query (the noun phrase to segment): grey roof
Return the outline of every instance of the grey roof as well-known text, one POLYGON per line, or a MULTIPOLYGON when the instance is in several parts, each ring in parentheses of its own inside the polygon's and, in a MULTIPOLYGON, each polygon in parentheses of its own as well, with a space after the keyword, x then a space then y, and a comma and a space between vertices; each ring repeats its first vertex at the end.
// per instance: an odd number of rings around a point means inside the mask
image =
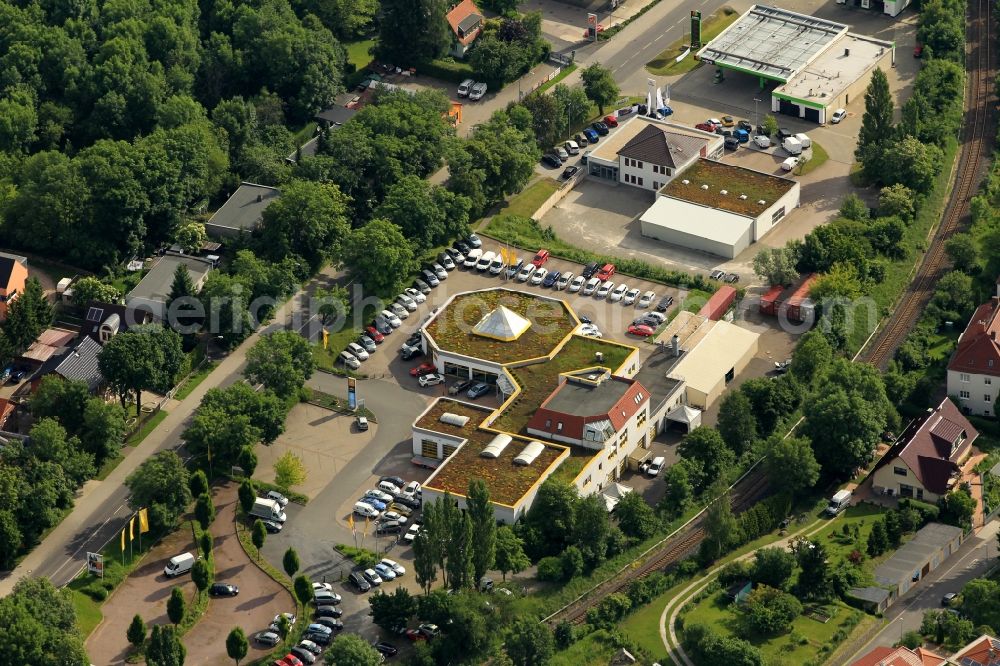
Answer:
POLYGON ((630 387, 632 383, 609 377, 597 385, 568 380, 556 390, 544 405, 545 409, 565 414, 582 417, 588 417, 607 413, 623 396, 630 387))
POLYGON ((884 585, 897 585, 900 581, 910 578, 921 570, 944 545, 961 536, 963 532, 962 528, 938 523, 931 523, 917 532, 913 539, 902 546, 887 560, 876 568, 874 576, 877 583, 884 585))
POLYGON ((208 260, 195 257, 166 254, 161 258, 126 297, 127 304, 136 299, 166 303, 172 286, 176 267, 180 264, 187 266, 192 282, 197 286, 212 267, 208 260))
POLYGON ((785 83, 849 29, 847 25, 771 6, 755 5, 730 26, 698 52, 698 57, 711 63, 746 70, 785 83))
POLYGON ((687 163, 693 157, 697 157, 701 149, 708 143, 707 139, 670 131, 649 123, 618 152, 618 156, 630 158, 675 168, 687 163))
POLYGON ((885 588, 870 586, 868 587, 850 589, 848 593, 851 597, 876 604, 880 604, 889 598, 891 592, 885 588))
POLYGON ((35 376, 40 377, 53 373, 57 374, 68 380, 77 380, 85 382, 92 392, 105 381, 99 369, 99 354, 102 349, 101 345, 89 337, 84 337, 73 347, 68 347, 62 354, 52 357, 40 367, 35 376))
POLYGON ((233 230, 252 231, 260 224, 263 211, 276 199, 280 196, 280 191, 272 187, 244 182, 230 198, 216 212, 205 226, 233 230))
POLYGON ((686 352, 682 351, 680 356, 674 357, 667 347, 663 347, 648 357, 634 378, 650 391, 650 407, 651 413, 656 411, 660 404, 673 394, 682 380, 668 377, 673 368, 683 357, 686 352))
POLYGON ((342 125, 352 118, 359 111, 341 106, 333 106, 316 114, 315 119, 321 121, 335 125, 342 125))
POLYGON ((458 28, 461 35, 466 35, 473 30, 476 26, 482 22, 483 18, 479 13, 472 13, 467 16, 459 23, 458 28))

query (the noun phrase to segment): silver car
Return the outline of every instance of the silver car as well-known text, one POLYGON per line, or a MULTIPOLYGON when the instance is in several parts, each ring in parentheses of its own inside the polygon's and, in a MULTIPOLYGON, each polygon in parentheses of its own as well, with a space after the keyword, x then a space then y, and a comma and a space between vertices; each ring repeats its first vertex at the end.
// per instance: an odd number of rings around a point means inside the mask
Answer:
MULTIPOLYGON (((401 320, 408 318, 409 314, 408 308, 397 302, 393 303, 389 306, 390 311, 394 314, 401 320)), ((390 324, 392 323, 390 319, 390 324)))
POLYGON ((482 82, 478 82, 473 85, 470 91, 469 95, 469 99, 473 101, 477 101, 483 98, 487 91, 487 84, 482 82))
POLYGON ((361 366, 360 361, 353 355, 346 351, 344 351, 339 354, 339 360, 347 367, 353 370, 358 370, 361 366))
POLYGON ((408 311, 412 312, 416 310, 418 306, 414 300, 404 293, 397 296, 397 302, 407 309, 408 311))
POLYGON ((443 280, 447 279, 448 275, 448 271, 443 266, 438 263, 432 265, 432 269, 436 276, 439 280, 443 280))
POLYGON ((347 350, 353 355, 361 361, 365 361, 369 358, 369 354, 359 343, 352 342, 347 345, 347 350))

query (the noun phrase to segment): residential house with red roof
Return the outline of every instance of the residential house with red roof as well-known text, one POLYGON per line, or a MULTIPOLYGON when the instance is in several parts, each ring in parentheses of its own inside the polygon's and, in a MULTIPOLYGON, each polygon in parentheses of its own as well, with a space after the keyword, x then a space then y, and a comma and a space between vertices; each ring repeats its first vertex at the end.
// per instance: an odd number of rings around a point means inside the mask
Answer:
POLYGON ((991 636, 984 634, 967 645, 951 657, 948 663, 964 666, 993 666, 1000 661, 1000 640, 991 636))
POLYGON ((873 489, 877 492, 887 491, 897 497, 910 497, 933 503, 953 489, 959 483, 962 465, 972 452, 972 445, 978 436, 978 432, 949 398, 945 398, 939 405, 910 423, 877 465, 873 477, 873 489))
POLYGON ((856 661, 852 662, 851 666, 944 666, 946 662, 945 658, 921 647, 914 650, 901 646, 896 648, 884 646, 875 648, 856 661))
POLYGON ((994 403, 997 397, 997 389, 1000 385, 1000 342, 997 338, 1000 327, 1000 297, 995 296, 989 302, 979 306, 959 339, 957 347, 950 360, 947 369, 947 394, 957 399, 964 413, 987 416, 995 416, 994 403))
POLYGON ((482 31, 484 19, 482 12, 472 0, 463 0, 446 14, 446 18, 455 37, 450 54, 458 58, 463 58, 468 51, 472 44, 482 31))
POLYGON ((28 275, 26 258, 15 255, 0 253, 0 322, 6 319, 9 306, 24 290, 28 275))

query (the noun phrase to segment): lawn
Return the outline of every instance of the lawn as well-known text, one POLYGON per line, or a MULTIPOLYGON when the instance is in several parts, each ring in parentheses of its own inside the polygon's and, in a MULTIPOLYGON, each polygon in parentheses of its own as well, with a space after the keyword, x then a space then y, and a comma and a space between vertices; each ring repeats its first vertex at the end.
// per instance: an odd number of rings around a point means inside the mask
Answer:
POLYGON ((124 458, 119 452, 117 455, 109 457, 106 459, 98 470, 96 476, 95 475, 96 480, 103 481, 117 466, 124 458))
POLYGON ((571 64, 563 68, 558 75, 538 88, 535 92, 540 94, 545 92, 559 83, 566 78, 579 67, 574 63, 571 64))
POLYGON ((557 386, 559 374, 598 365, 595 354, 603 353, 603 360, 598 364, 616 371, 636 348, 602 340, 574 336, 551 360, 514 369, 511 372, 522 391, 494 422, 494 427, 510 433, 520 433, 540 405, 557 386))
POLYGON ((521 192, 510 199, 503 208, 499 216, 510 215, 516 215, 524 217, 531 217, 548 198, 560 188, 558 182, 550 178, 541 178, 530 185, 521 192))
POLYGON ((927 246, 929 233, 940 223, 947 200, 952 168, 959 148, 957 140, 949 137, 945 149, 944 167, 937 177, 930 193, 926 196, 914 222, 906 227, 905 234, 901 244, 905 251, 903 259, 885 261, 886 273, 884 279, 872 287, 868 295, 874 302, 876 311, 874 322, 867 307, 857 308, 854 314, 854 329, 850 332, 848 347, 852 350, 859 350, 883 317, 888 314, 910 281, 916 263, 920 261, 927 246))
MULTIPOLYGON (((684 36, 647 63, 645 68, 652 74, 662 76, 683 74, 688 72, 700 65, 700 61, 695 60, 692 53, 678 63, 676 59, 690 44, 689 27, 686 26, 684 36)), ((702 21, 702 44, 708 43, 717 36, 740 16, 735 10, 727 6, 722 8, 702 21)))
POLYGON ((811 149, 812 157, 806 162, 801 164, 796 170, 797 175, 802 176, 807 174, 818 168, 828 160, 829 156, 825 149, 816 141, 812 141, 811 149))
POLYGON ((183 400, 189 396, 198 386, 204 379, 208 377, 215 368, 217 364, 213 362, 206 362, 186 377, 175 393, 174 398, 178 400, 183 400))
POLYGON ((349 42, 345 44, 347 51, 347 59, 349 63, 355 65, 357 72, 367 68, 372 61, 370 50, 375 44, 375 39, 368 39, 354 42, 349 42))
POLYGON ((606 666, 617 651, 612 641, 609 633, 605 630, 598 630, 587 635, 570 646, 566 651, 556 652, 548 662, 549 666, 606 666))
POLYGON ((168 416, 168 411, 161 409, 143 422, 141 426, 126 439, 126 445, 131 446, 138 446, 145 438, 151 432, 168 416))
MULTIPOLYGON (((748 640, 760 649, 766 663, 773 665, 785 664, 798 666, 813 663, 822 663, 823 659, 816 655, 823 655, 847 637, 863 613, 839 602, 824 605, 817 610, 830 617, 825 623, 802 614, 793 621, 791 632, 771 637, 751 636, 748 640)), ((708 595, 683 616, 685 625, 700 623, 710 626, 723 635, 737 635, 739 613, 730 602, 723 591, 719 590, 708 595)))
POLYGON ((75 610, 78 630, 82 638, 86 639, 102 621, 103 617, 100 606, 89 597, 83 593, 76 589, 70 589, 69 594, 70 598, 75 610))
POLYGON ((577 322, 563 303, 554 299, 542 298, 526 293, 500 289, 492 289, 458 296, 427 325, 427 332, 442 349, 484 360, 505 363, 547 356, 576 327, 577 322), (484 318, 501 306, 530 321, 530 327, 512 341, 491 338, 475 333, 472 329, 484 318))

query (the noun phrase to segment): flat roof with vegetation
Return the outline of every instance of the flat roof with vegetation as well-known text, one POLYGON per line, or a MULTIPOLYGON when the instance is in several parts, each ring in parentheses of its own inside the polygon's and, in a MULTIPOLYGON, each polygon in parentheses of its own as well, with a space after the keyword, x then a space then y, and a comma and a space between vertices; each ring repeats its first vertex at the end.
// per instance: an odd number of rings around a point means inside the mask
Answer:
POLYGON ((426 326, 425 330, 440 350, 497 363, 509 363, 548 355, 579 323, 568 307, 560 300, 499 288, 456 295, 426 326), (473 329, 480 320, 501 305, 530 321, 531 327, 513 341, 494 339, 473 333, 473 329))
POLYGON ((749 169, 706 159, 699 159, 660 190, 660 194, 681 200, 743 215, 755 217, 762 213, 796 185, 796 181, 749 169), (760 199, 766 203, 759 204, 760 199), (703 185, 709 186, 704 190, 703 185))
POLYGON ((417 427, 463 438, 468 440, 447 459, 423 486, 463 497, 467 495, 469 482, 477 478, 482 479, 488 487, 492 501, 509 506, 515 505, 532 487, 567 451, 568 447, 554 444, 532 438, 514 438, 497 458, 485 458, 480 454, 498 433, 478 426, 492 411, 448 398, 439 398, 416 423, 417 427), (515 465, 513 461, 531 441, 540 441, 546 447, 530 465, 515 465), (445 412, 470 418, 464 426, 455 426, 441 422, 440 418, 445 412))

